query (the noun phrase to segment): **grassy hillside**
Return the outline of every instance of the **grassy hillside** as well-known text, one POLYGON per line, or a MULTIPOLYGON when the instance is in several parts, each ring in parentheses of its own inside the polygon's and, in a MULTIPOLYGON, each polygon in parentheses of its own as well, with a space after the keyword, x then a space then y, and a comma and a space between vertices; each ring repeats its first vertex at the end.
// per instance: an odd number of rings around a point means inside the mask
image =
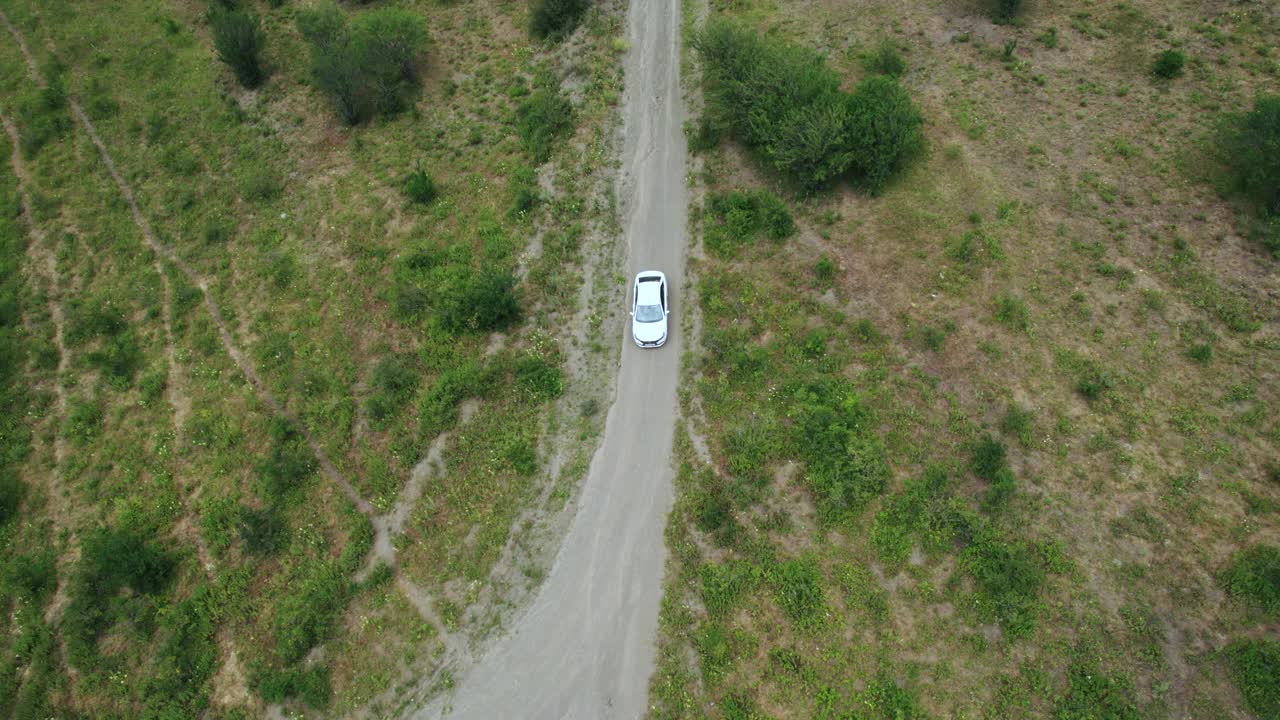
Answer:
POLYGON ((594 8, 546 42, 531 38, 525 3, 346 2, 327 12, 340 23, 325 48, 302 33, 319 2, 238 2, 259 32, 261 77, 220 62, 213 28, 225 19, 204 2, 115 2, 90 9, 76 3, 12 0, 0 5, 12 28, 0 45, 0 113, 6 123, 0 287, 0 394, 5 404, 0 480, 0 650, 0 717, 258 717, 273 703, 305 715, 392 712, 448 682, 444 660, 501 622, 504 608, 539 576, 541 557, 528 533, 565 505, 586 465, 606 391, 607 346, 585 340, 611 285, 615 225, 608 176, 612 108, 621 90, 617 8, 594 8), (343 91, 374 86, 384 90, 358 119, 342 112, 343 91))
POLYGON ((686 8, 691 35, 688 82, 706 102, 689 135, 698 155, 697 350, 687 366, 683 431, 660 664, 653 685, 655 718, 1114 718, 1275 717, 1280 690, 1277 559, 1280 555, 1279 276, 1265 207, 1232 179, 1242 157, 1227 140, 1234 120, 1280 86, 1280 18, 1265 4, 1026 2, 749 2, 711 3, 706 28, 732 26, 782 48, 733 54, 694 31, 697 6, 686 8), (856 94, 874 77, 895 77, 922 118, 923 143, 882 186, 866 181, 856 94), (815 64, 787 59, 813 51, 834 76, 831 90, 815 64), (716 71, 732 55, 735 73, 716 71), (845 151, 854 159, 830 172, 845 151))

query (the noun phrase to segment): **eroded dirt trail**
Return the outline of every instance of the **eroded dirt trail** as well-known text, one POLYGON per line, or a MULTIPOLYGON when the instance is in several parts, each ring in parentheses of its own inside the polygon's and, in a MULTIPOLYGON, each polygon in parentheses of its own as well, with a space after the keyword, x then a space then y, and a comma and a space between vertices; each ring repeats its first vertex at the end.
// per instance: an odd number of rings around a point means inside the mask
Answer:
MULTIPOLYGON (((672 284, 672 337, 665 349, 637 350, 624 328, 610 328, 624 344, 615 403, 609 410, 604 439, 592 461, 574 519, 544 586, 507 636, 496 642, 472 669, 464 670, 454 692, 421 711, 422 718, 638 718, 646 712, 649 679, 652 674, 665 553, 663 532, 672 497, 671 455, 681 341, 679 334, 686 217, 684 107, 679 85, 680 1, 652 0, 631 3, 628 23, 631 46, 626 62, 623 167, 617 186, 629 248, 629 275, 641 269, 662 269, 672 284)), ((625 303, 627 289, 619 288, 617 303, 625 303)))

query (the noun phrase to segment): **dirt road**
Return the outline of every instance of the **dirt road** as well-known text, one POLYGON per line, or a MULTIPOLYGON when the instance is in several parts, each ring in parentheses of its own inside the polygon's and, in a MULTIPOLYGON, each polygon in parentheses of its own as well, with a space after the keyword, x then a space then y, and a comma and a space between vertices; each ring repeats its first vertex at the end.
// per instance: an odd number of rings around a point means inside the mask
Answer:
MULTIPOLYGON (((540 593, 510 632, 459 680, 454 690, 423 711, 420 717, 492 720, 501 718, 560 719, 638 718, 644 714, 656 650, 655 643, 665 555, 663 532, 672 497, 671 457, 681 339, 679 335, 686 218, 684 108, 679 86, 680 0, 632 0, 628 21, 630 48, 626 63, 623 167, 618 183, 632 275, 643 268, 666 271, 672 287, 672 338, 659 350, 638 350, 625 328, 610 328, 624 344, 615 402, 608 414, 604 440, 593 459, 572 524, 540 593)), ((619 287, 617 302, 626 303, 628 288, 619 287)))

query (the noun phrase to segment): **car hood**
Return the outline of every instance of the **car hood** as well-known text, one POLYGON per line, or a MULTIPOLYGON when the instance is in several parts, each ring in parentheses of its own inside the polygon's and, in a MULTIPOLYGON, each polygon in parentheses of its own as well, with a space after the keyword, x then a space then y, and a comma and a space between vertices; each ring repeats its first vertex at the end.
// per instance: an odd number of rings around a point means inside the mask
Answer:
POLYGON ((658 341, 665 335, 667 324, 665 320, 649 323, 633 322, 633 335, 637 341, 650 343, 658 341))

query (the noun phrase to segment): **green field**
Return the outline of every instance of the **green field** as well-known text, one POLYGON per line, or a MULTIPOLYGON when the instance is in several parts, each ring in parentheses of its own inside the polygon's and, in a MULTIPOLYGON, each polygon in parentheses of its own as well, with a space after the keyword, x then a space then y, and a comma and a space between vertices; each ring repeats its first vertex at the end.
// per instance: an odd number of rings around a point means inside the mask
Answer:
MULTIPOLYGON (((1274 224, 1275 154, 1261 189, 1233 176, 1248 157, 1229 141, 1240 117, 1280 89, 1280 18, 1263 4, 1036 2, 712 2, 704 26, 697 5, 687 6, 687 86, 701 102, 689 132, 696 154, 694 283, 701 317, 686 368, 676 507, 666 539, 672 552, 651 716, 658 718, 1273 718, 1280 707, 1277 599, 1280 595, 1279 335, 1274 224), (921 145, 880 185, 861 142, 869 131, 857 95, 893 76, 919 113, 921 145), (725 23, 771 39, 758 46, 713 35, 725 23), (825 182, 819 178, 848 148, 852 154, 825 182)), ((909 139, 910 114, 885 111, 878 132, 909 139)), ((1280 129, 1274 112, 1266 131, 1274 149, 1280 129)))
POLYGON ((297 715, 394 714, 449 683, 444 660, 502 624, 506 609, 533 586, 546 555, 524 537, 540 517, 554 517, 577 488, 601 422, 612 346, 586 340, 614 310, 600 305, 613 291, 615 224, 611 187, 613 112, 621 90, 618 10, 589 9, 567 41, 535 39, 525 3, 378 2, 367 5, 252 0, 236 3, 121 1, 100 5, 16 0, 0 4, 9 24, 0 47, 0 115, 5 120, 0 323, 4 417, 0 474, 0 609, 0 717, 260 717, 272 705, 297 715), (250 29, 236 37, 263 48, 251 70, 218 61, 227 23, 250 29), (334 19, 322 39, 309 28, 334 19))

